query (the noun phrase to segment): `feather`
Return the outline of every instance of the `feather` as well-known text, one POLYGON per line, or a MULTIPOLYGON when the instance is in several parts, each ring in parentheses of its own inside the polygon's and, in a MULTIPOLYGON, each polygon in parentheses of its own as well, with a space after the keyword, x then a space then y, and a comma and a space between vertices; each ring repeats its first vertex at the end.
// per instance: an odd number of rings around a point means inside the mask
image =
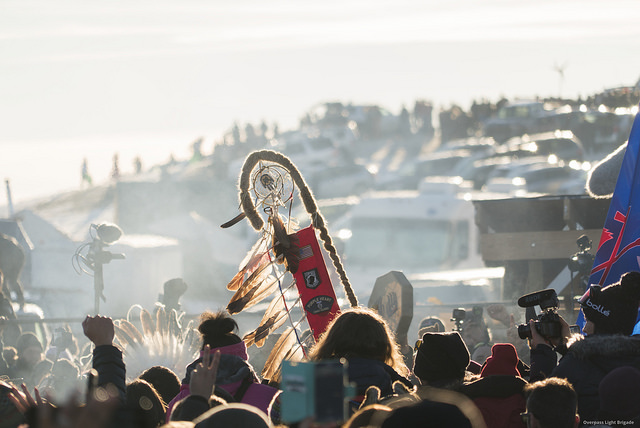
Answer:
POLYGON ((236 314, 258 303, 275 291, 279 283, 280 278, 269 275, 266 267, 260 271, 256 271, 234 295, 231 299, 227 306, 227 310, 231 315, 236 314))
POLYGON ((268 254, 267 241, 265 237, 263 237, 256 242, 240 264, 239 270, 227 285, 227 289, 231 291, 235 291, 239 289, 244 282, 245 277, 249 277, 257 270, 259 270, 270 263, 268 254))
POLYGON ((121 319, 119 327, 126 331, 129 336, 138 344, 141 344, 145 341, 142 335, 139 331, 132 323, 127 320, 121 319))
POLYGON ((228 228, 236 224, 242 220, 246 217, 246 213, 242 212, 239 214, 231 220, 230 220, 226 222, 219 227, 223 228, 228 228))
POLYGON ((164 307, 156 307, 157 329, 155 321, 151 314, 138 305, 134 305, 127 315, 127 320, 114 320, 115 342, 122 347, 124 361, 127 368, 127 380, 130 381, 140 374, 150 366, 159 365, 167 367, 176 372, 181 370, 195 359, 201 346, 201 341, 199 332, 193 328, 195 321, 191 320, 184 330, 180 329, 182 316, 178 316, 174 313, 168 313, 164 307), (139 330, 129 320, 129 315, 135 307, 140 309, 140 321, 143 326, 139 330))
MULTIPOLYGON (((245 340, 247 348, 253 344, 261 348, 269 335, 280 327, 286 321, 286 317, 288 313, 284 303, 284 298, 281 296, 277 296, 271 303, 259 325, 254 331, 248 334, 248 340, 245 340)), ((292 307, 296 305, 300 300, 300 296, 291 306, 292 307)))
POLYGON ((179 324, 177 311, 175 309, 171 309, 171 310, 169 318, 169 334, 174 337, 181 337, 181 331, 180 324, 179 324))
POLYGON ((134 338, 124 329, 120 325, 122 324, 119 322, 114 323, 114 332, 116 337, 124 349, 125 347, 130 346, 136 347, 137 345, 134 338))
POLYGON ((281 383, 282 367, 282 361, 302 361, 304 356, 303 348, 300 344, 294 343, 290 350, 285 354, 273 375, 270 380, 276 383, 281 383))
POLYGON ((240 287, 244 280, 245 274, 246 272, 243 270, 239 270, 241 271, 237 272, 227 285, 226 288, 231 291, 235 291, 240 287))
POLYGON ((155 330, 155 323, 152 318, 151 313, 144 308, 140 313, 140 320, 144 334, 149 337, 153 337, 155 330))
POLYGON ((202 347, 202 342, 199 331, 193 328, 189 328, 186 333, 184 341, 186 349, 193 349, 198 350, 202 347))
POLYGON ((247 348, 255 344, 260 348, 263 344, 264 340, 271 332, 276 330, 284 321, 284 315, 288 314, 285 309, 283 297, 279 295, 273 299, 262 318, 257 328, 243 337, 247 348), (262 342, 259 344, 256 342, 262 342))
POLYGON ((281 264, 284 264, 287 270, 292 273, 296 273, 299 265, 299 254, 298 239, 296 233, 288 234, 280 215, 270 216, 269 220, 272 225, 273 231, 272 241, 273 251, 276 257, 276 261, 281 264))
POLYGON ((273 239, 277 242, 282 246, 287 249, 291 247, 291 242, 289 234, 288 236, 287 230, 281 217, 276 213, 275 215, 270 217, 269 220, 273 228, 273 239))
POLYGON ((283 325, 286 320, 287 310, 283 310, 275 314, 270 318, 269 322, 264 325, 259 326, 256 330, 254 338, 255 343, 258 348, 263 346, 267 338, 272 332, 276 330, 283 325))
POLYGON ((156 315, 156 330, 158 334, 162 337, 168 335, 168 321, 166 312, 164 306, 159 306, 156 315))
POLYGON ((296 336, 294 328, 288 327, 282 334, 274 346, 265 364, 261 374, 264 379, 272 380, 274 375, 278 369, 284 358, 284 357, 295 343, 296 341, 296 336))
POLYGON ((299 229, 299 223, 296 218, 290 217, 289 216, 287 223, 287 233, 292 233, 299 229))

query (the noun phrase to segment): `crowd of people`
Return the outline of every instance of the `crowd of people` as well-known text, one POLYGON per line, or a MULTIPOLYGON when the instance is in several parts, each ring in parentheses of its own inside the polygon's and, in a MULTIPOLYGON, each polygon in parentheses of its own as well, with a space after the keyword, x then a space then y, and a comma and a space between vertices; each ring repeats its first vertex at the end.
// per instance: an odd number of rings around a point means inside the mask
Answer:
MULTIPOLYGON (((290 400, 291 379, 278 370, 268 379, 260 377, 250 362, 246 344, 238 334, 238 323, 225 311, 201 313, 198 328, 201 339, 200 355, 178 373, 165 366, 151 366, 132 380, 115 337, 116 327, 109 316, 87 316, 82 324, 83 338, 76 338, 68 327, 57 329, 50 343, 44 343, 32 332, 21 332, 20 324, 2 320, 0 371, 0 427, 78 427, 269 427, 274 426, 317 427, 539 427, 546 428, 633 425, 640 422, 640 337, 633 336, 640 302, 640 272, 627 272, 619 282, 605 287, 591 286, 580 301, 586 321, 582 334, 572 334, 561 315, 558 319, 559 335, 550 336, 530 319, 530 338, 523 349, 518 343, 492 343, 481 310, 474 310, 465 327, 447 331, 442 320, 432 317, 421 321, 419 339, 410 353, 403 352, 387 322, 371 308, 357 307, 339 312, 319 338, 303 353, 310 364, 339 360, 348 381, 329 389, 328 382, 316 382, 326 388, 315 391, 316 402, 331 406, 333 393, 344 394, 342 409, 323 409, 323 414, 340 415, 330 420, 317 418, 313 414, 301 420, 287 420, 285 409, 295 405, 290 400)), ((513 316, 494 306, 486 309, 491 317, 513 325, 513 316)), ((314 389, 298 383, 296 392, 314 389)))

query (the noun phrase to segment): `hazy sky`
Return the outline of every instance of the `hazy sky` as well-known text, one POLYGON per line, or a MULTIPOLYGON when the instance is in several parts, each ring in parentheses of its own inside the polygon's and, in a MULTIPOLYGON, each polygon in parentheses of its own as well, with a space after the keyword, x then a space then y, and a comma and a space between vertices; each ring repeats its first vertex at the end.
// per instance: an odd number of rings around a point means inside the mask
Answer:
MULTIPOLYGON (((359 103, 377 103, 396 113, 405 105, 410 108, 417 99, 428 99, 442 106, 454 102, 467 106, 472 99, 543 95, 585 96, 608 87, 635 84, 640 76, 640 3, 636 0, 446 0, 325 0, 321 1, 195 0, 178 1, 94 0, 52 1, 0 0, 0 144, 3 149, 0 174, 14 178, 16 165, 27 165, 31 154, 20 150, 28 143, 55 150, 72 147, 74 165, 93 151, 108 151, 105 141, 116 140, 122 145, 156 146, 157 153, 147 159, 167 158, 173 144, 175 153, 187 152, 190 141, 203 134, 211 145, 234 122, 279 122, 282 128, 294 127, 303 113, 315 103, 332 100, 359 103), (564 81, 553 66, 564 66, 564 81)), ((101 154, 102 169, 108 168, 109 155, 101 154)), ((42 152, 43 161, 52 157, 42 152)))

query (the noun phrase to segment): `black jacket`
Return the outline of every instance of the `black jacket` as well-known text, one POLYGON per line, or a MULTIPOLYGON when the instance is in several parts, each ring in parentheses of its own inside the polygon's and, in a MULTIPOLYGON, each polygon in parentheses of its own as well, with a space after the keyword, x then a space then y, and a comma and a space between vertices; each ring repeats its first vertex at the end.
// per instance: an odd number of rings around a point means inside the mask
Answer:
POLYGON ((531 352, 532 364, 532 381, 542 378, 548 373, 552 376, 566 378, 574 387, 578 395, 578 411, 582 420, 597 420, 599 409, 598 385, 603 377, 615 368, 626 366, 632 366, 640 370, 640 336, 606 335, 588 336, 583 339, 578 338, 569 345, 567 352, 555 368, 556 353, 547 346, 540 345, 531 352), (537 372, 534 379, 534 367, 537 372))
POLYGON ((109 384, 113 384, 117 389, 119 395, 124 403, 126 392, 126 371, 122 353, 119 349, 111 345, 96 346, 93 352, 93 367, 98 373, 98 380, 97 385, 103 387, 109 384))
POLYGON ((413 386, 411 382, 399 374, 390 366, 382 362, 377 360, 354 357, 348 357, 348 372, 349 382, 356 382, 356 395, 363 395, 369 386, 377 386, 381 391, 381 398, 393 393, 392 385, 395 381, 399 381, 409 388, 413 386))

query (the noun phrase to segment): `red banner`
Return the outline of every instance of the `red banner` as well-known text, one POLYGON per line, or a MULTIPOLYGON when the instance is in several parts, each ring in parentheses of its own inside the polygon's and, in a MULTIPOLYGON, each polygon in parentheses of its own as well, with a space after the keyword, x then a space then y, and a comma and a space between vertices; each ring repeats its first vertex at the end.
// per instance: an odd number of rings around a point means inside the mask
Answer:
POLYGON ((328 273, 315 232, 311 225, 295 233, 299 240, 298 245, 300 249, 299 254, 299 267, 294 275, 303 306, 307 314, 307 319, 316 341, 325 330, 331 321, 340 311, 333 286, 328 273))

